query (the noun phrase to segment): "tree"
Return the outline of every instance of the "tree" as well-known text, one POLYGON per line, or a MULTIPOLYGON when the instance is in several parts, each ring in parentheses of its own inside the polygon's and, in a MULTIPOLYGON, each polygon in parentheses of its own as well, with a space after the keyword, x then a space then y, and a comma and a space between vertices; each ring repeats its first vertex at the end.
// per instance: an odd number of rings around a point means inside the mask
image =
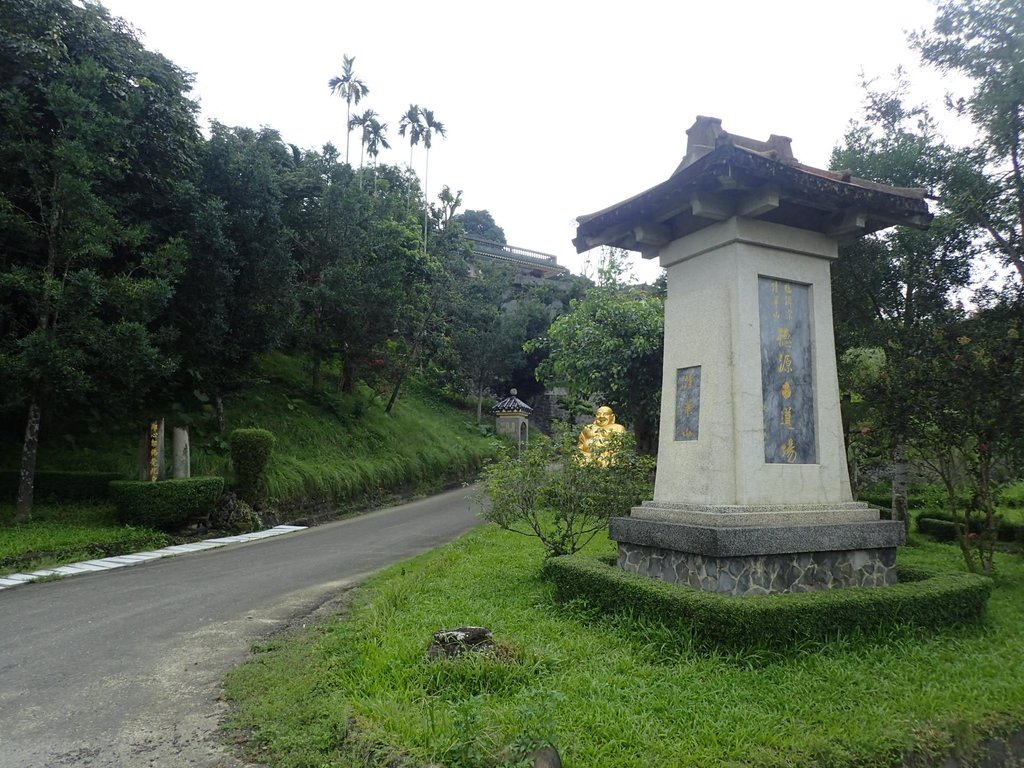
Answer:
POLYGON ((388 128, 387 123, 380 123, 377 119, 372 119, 364 130, 364 134, 367 152, 373 160, 374 174, 374 187, 376 190, 376 175, 377 159, 381 148, 389 149, 390 145, 386 136, 388 128))
POLYGON ((466 234, 475 236, 486 240, 504 245, 507 244, 504 230, 498 226, 490 212, 486 210, 468 210, 458 215, 458 219, 461 223, 466 234))
POLYGON ((944 202, 955 212, 986 235, 992 250, 999 255, 1004 263, 1016 271, 1018 281, 1024 286, 1024 10, 1016 0, 947 0, 941 3, 931 31, 911 34, 911 43, 920 53, 924 61, 944 72, 958 72, 973 80, 975 87, 971 95, 949 102, 957 113, 967 116, 978 127, 981 139, 976 146, 960 154, 959 161, 953 168, 956 182, 944 202))
POLYGON ((961 550, 969 570, 989 574, 993 573, 993 558, 999 523, 996 505, 1001 485, 1018 477, 1024 460, 1024 349, 1021 339, 1024 328, 1024 305, 1018 300, 997 302, 965 317, 953 315, 935 327, 925 341, 924 353, 915 360, 918 371, 915 384, 918 408, 913 417, 918 424, 915 433, 925 465, 934 469, 946 488, 947 506, 956 527, 961 550))
POLYGON ((450 226, 455 212, 461 204, 461 191, 453 194, 446 185, 439 196, 441 205, 427 207, 434 214, 433 223, 437 234, 429 250, 424 250, 422 259, 424 282, 418 287, 417 301, 410 301, 397 325, 400 331, 396 336, 394 345, 398 362, 393 376, 392 391, 385 412, 390 413, 395 404, 401 387, 411 370, 428 354, 436 354, 449 344, 451 319, 447 308, 453 303, 459 279, 468 273, 469 250, 459 227, 450 226))
POLYGON ((428 217, 428 205, 429 153, 435 135, 446 137, 446 130, 443 124, 435 118, 432 110, 422 109, 420 113, 422 120, 422 128, 421 135, 425 150, 425 162, 424 185, 423 191, 424 201, 423 248, 425 254, 427 249, 428 217))
POLYGON ((349 163, 349 141, 352 128, 351 119, 351 108, 353 104, 358 105, 362 98, 369 94, 369 88, 354 72, 354 65, 355 57, 343 56, 342 75, 331 77, 328 84, 332 93, 339 96, 346 101, 346 125, 347 129, 345 162, 349 163))
POLYGON ((361 151, 360 164, 361 169, 363 166, 364 153, 367 149, 372 125, 376 120, 377 114, 375 110, 371 109, 367 109, 361 114, 357 114, 351 117, 348 122, 349 130, 357 127, 361 129, 360 136, 361 151))
MULTIPOLYGON (((913 439, 917 394, 913 389, 915 357, 930 324, 946 316, 955 293, 969 285, 973 252, 964 226, 958 218, 940 211, 927 232, 900 227, 861 239, 843 250, 831 273, 837 345, 841 360, 852 359, 844 354, 857 346, 881 349, 885 357, 883 374, 875 379, 870 392, 872 406, 877 417, 876 437, 886 437, 893 460, 893 517, 907 522, 908 442, 913 439)), ((948 166, 955 153, 940 140, 926 108, 905 106, 906 83, 899 71, 893 90, 876 90, 870 82, 864 81, 865 110, 862 122, 851 124, 842 144, 833 152, 831 166, 861 177, 899 187, 923 187, 937 194, 947 185, 948 166)), ((839 367, 845 380, 850 371, 839 367)))
POLYGON ((550 325, 548 313, 536 296, 517 289, 515 283, 516 269, 505 265, 487 263, 478 265, 472 276, 460 281, 456 300, 451 310, 453 316, 452 343, 457 354, 458 366, 470 384, 470 390, 477 398, 477 424, 482 421, 482 401, 487 392, 502 392, 521 383, 511 381, 512 372, 525 367, 526 355, 523 348, 528 340, 543 335, 550 325))
POLYGON ((175 365, 160 354, 154 319, 168 301, 188 253, 176 231, 187 196, 183 190, 194 176, 194 156, 198 139, 194 103, 187 98, 190 77, 161 56, 144 49, 127 26, 95 4, 78 5, 67 0, 13 0, 2 7, 4 42, 0 47, 0 223, 4 244, 0 266, 0 378, 6 404, 27 408, 16 516, 23 519, 31 514, 41 419, 46 408, 102 398, 111 409, 128 407, 164 381, 175 365))
POLYGON ((609 251, 597 286, 589 289, 583 299, 571 301, 570 311, 560 316, 551 324, 546 337, 532 341, 527 348, 545 348, 550 356, 537 368, 537 378, 550 387, 564 386, 572 396, 600 401, 599 405, 609 405, 635 433, 639 449, 645 453, 653 453, 657 446, 663 354, 664 296, 643 287, 626 285, 623 281, 625 267, 619 254, 609 251))
POLYGON ((173 347, 183 361, 183 372, 198 380, 180 382, 186 392, 197 388, 213 398, 220 411, 222 395, 241 386, 250 375, 257 356, 279 345, 287 335, 295 309, 294 267, 291 243, 293 235, 284 224, 288 177, 294 173, 294 152, 273 129, 230 128, 214 120, 200 154, 201 180, 195 219, 187 234, 191 255, 177 291, 177 300, 167 314, 168 324, 180 331, 173 347))
POLYGON ((405 137, 408 132, 410 145, 410 156, 409 167, 412 168, 413 162, 413 149, 423 138, 423 134, 424 128, 420 108, 414 104, 410 104, 410 106, 400 119, 399 126, 399 135, 405 137))

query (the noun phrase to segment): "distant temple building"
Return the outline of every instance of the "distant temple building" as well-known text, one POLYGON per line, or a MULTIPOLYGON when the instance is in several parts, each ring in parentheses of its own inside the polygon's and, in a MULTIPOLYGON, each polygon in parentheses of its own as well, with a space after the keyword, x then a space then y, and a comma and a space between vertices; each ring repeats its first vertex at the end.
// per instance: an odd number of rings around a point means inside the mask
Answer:
POLYGON ((519 270, 521 281, 530 282, 553 278, 568 277, 569 269, 558 265, 556 256, 532 250, 503 244, 466 234, 465 238, 470 245, 475 257, 502 263, 515 267, 519 270))

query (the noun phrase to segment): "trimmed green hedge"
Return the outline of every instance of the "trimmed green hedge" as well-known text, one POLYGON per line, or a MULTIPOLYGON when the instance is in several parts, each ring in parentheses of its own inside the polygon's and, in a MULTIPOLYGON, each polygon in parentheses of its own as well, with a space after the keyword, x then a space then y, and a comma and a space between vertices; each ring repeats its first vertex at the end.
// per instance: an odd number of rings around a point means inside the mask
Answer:
POLYGON ((236 486, 239 497, 251 505, 261 500, 265 490, 265 473, 276 439, 272 432, 257 428, 240 428, 232 431, 230 435, 230 448, 236 486))
POLYGON ((895 628, 915 627, 931 630, 981 621, 992 586, 990 579, 972 574, 897 567, 900 583, 889 587, 865 587, 769 596, 735 597, 702 591, 628 573, 601 559, 576 555, 548 559, 543 566, 543 577, 553 583, 559 600, 581 599, 601 612, 626 612, 680 626, 699 646, 732 649, 763 647, 783 649, 807 642, 822 642, 842 634, 883 632, 895 628))
MULTIPOLYGON (((920 514, 917 519, 918 531, 939 541, 952 541, 956 539, 956 533, 952 514, 939 510, 930 510, 920 514)), ((1024 524, 1015 523, 1001 520, 997 533, 997 540, 1005 542, 1024 542, 1024 524)), ((981 534, 982 528, 981 520, 974 520, 970 526, 970 531, 977 534, 981 534)))
POLYGON ((224 488, 224 479, 220 477, 194 477, 155 482, 141 481, 118 481, 110 483, 110 494, 118 509, 119 517, 123 524, 151 527, 167 531, 174 531, 193 521, 206 517, 212 512, 224 488))
POLYGON ((956 527, 951 521, 921 516, 916 519, 917 529, 920 533, 936 541, 943 542, 949 542, 957 540, 956 527))
MULTIPOLYGON (((117 473, 49 471, 36 471, 33 497, 38 500, 74 501, 104 499, 108 498, 108 486, 111 481, 120 480, 123 476, 117 473)), ((0 474, 0 495, 11 500, 16 497, 21 474, 15 470, 2 470, 0 474)))

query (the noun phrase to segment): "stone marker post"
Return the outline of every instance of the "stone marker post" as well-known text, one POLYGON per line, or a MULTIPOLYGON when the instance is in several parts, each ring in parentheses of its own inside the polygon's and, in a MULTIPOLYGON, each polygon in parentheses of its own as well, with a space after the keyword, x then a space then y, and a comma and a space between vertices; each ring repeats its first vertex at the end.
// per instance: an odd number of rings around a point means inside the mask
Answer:
POLYGON ((838 242, 895 224, 926 226, 931 218, 920 190, 897 189, 802 165, 793 158, 789 138, 773 136, 766 142, 726 134, 716 118, 699 118, 690 131, 686 158, 668 181, 601 212, 579 218, 577 250, 603 244, 640 250, 645 257, 658 257, 668 279, 658 471, 654 499, 611 523, 611 537, 619 543, 619 566, 630 571, 715 592, 742 595, 819 590, 837 587, 895 584, 895 548, 904 541, 903 523, 879 520, 878 511, 852 499, 840 415, 830 289, 830 263, 838 257, 838 242))

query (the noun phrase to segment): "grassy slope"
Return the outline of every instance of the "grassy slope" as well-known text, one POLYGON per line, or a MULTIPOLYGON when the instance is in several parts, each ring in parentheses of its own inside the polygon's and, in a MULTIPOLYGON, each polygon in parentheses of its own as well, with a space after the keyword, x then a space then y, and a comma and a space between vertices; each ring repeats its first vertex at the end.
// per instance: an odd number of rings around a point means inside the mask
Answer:
MULTIPOLYGON (((260 377, 250 389, 225 399, 228 428, 258 426, 272 430, 278 438, 268 472, 268 486, 272 499, 285 505, 308 499, 329 500, 340 506, 395 491, 429 491, 450 480, 469 477, 496 450, 494 441, 481 435, 470 415, 409 386, 390 415, 384 414, 382 399, 368 390, 347 398, 332 391, 311 394, 299 360, 275 353, 261 362, 260 377)), ((0 573, 85 559, 99 553, 113 555, 140 548, 140 541, 162 542, 166 537, 156 532, 119 526, 111 505, 50 504, 40 500, 31 523, 10 528, 14 504, 0 502, 0 573)), ((136 436, 123 434, 78 435, 74 441, 57 436, 42 442, 38 468, 53 470, 112 471, 134 476, 136 436)), ((220 474, 230 478, 230 462, 226 439, 212 430, 211 419, 193 429, 192 452, 193 475, 220 474)), ((8 446, 0 457, 0 466, 17 466, 17 446, 8 446)))
MULTIPOLYGON (((622 618, 589 615, 583 607, 554 606, 550 589, 537 578, 542 552, 530 541, 489 527, 378 575, 361 591, 349 619, 270 644, 230 676, 227 690, 238 706, 234 725, 254 731, 261 759, 273 766, 363 766, 357 755, 369 749, 382 756, 393 750, 412 756, 414 764, 439 763, 447 767, 498 765, 494 755, 523 738, 553 738, 566 765, 614 768, 634 766, 892 766, 910 749, 929 755, 969 746, 983 734, 1001 732, 1024 725, 1024 563, 1020 556, 998 556, 999 573, 986 627, 932 636, 895 635, 881 640, 839 640, 822 649, 804 649, 785 656, 753 652, 734 656, 699 654, 663 627, 622 618), (488 625, 508 650, 506 662, 426 663, 424 653, 433 631, 468 624, 488 625)), ((901 563, 963 569, 956 547, 924 542, 900 551, 901 563)))
MULTIPOLYGON (((230 427, 261 427, 273 431, 278 439, 268 472, 269 495, 282 502, 319 496, 341 502, 385 489, 429 490, 445 480, 469 476, 495 451, 495 442, 482 436, 469 415, 435 398, 431 394, 408 385, 390 415, 384 413, 384 399, 365 388, 356 396, 344 396, 327 388, 314 395, 306 389, 308 382, 299 360, 275 353, 263 360, 259 385, 227 400, 226 407, 230 427)), ((218 436, 201 439, 193 453, 194 474, 229 474, 229 462, 218 436)))

